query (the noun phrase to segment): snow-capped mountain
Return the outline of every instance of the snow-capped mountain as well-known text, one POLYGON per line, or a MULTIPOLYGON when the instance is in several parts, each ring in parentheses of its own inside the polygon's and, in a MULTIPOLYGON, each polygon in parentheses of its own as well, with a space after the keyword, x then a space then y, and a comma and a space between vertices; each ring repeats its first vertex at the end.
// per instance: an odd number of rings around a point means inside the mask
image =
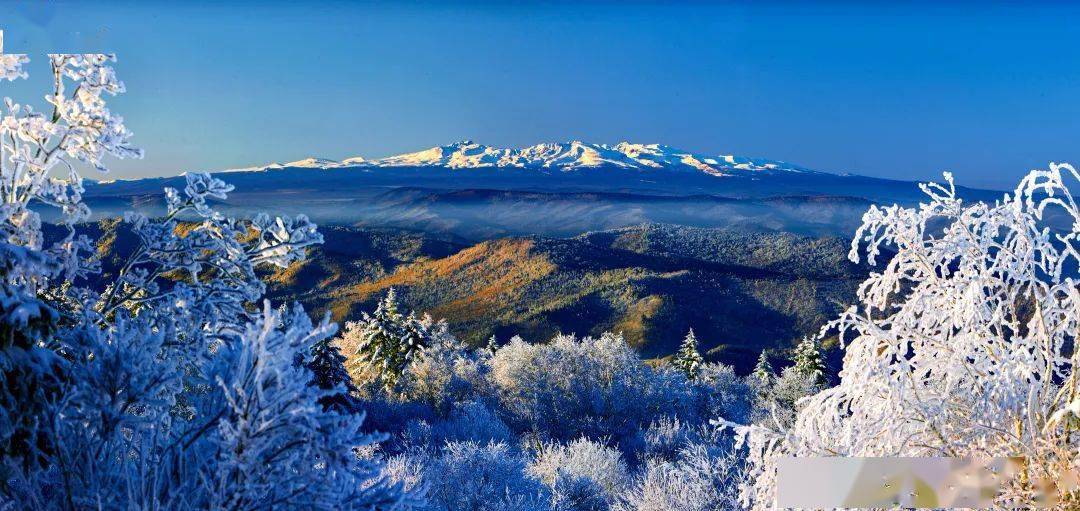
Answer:
POLYGON ((280 166, 285 167, 314 168, 324 168, 341 166, 341 163, 334 160, 324 158, 312 157, 301 160, 280 164, 280 166))
POLYGON ((271 169, 290 168, 304 168, 327 169, 357 166, 367 163, 367 159, 357 156, 338 161, 326 158, 316 157, 310 157, 292 162, 282 163, 277 162, 260 167, 254 167, 235 169, 231 169, 228 171, 254 171, 271 169))
MULTIPOLYGON (((292 215, 303 213, 321 223, 398 227, 446 233, 476 239, 509 234, 537 234, 564 235, 650 223, 772 231, 776 230, 849 236, 871 202, 912 204, 925 198, 916 183, 815 171, 777 161, 695 153, 663 145, 624 143, 611 145, 576 142, 540 144, 520 149, 498 148, 466 141, 416 152, 371 160, 350 157, 341 161, 313 158, 234 171, 221 177, 235 187, 226 204, 238 212, 265 211, 292 215)), ((84 196, 96 213, 115 217, 132 208, 159 215, 163 188, 184 188, 183 176, 104 183, 87 183, 84 196)), ((958 189, 964 200, 994 200, 1001 196, 995 192, 958 189)))
POLYGON ((612 145, 576 141, 557 143, 544 143, 519 149, 493 147, 466 140, 458 143, 433 147, 425 150, 372 160, 349 158, 340 162, 321 158, 309 158, 289 163, 268 165, 259 169, 282 168, 317 168, 326 169, 348 167, 438 167, 453 169, 492 168, 513 168, 570 171, 592 168, 609 167, 647 171, 661 169, 702 172, 713 176, 724 176, 749 172, 817 172, 805 168, 778 161, 740 157, 732 155, 707 155, 683 150, 660 144, 639 144, 624 142, 612 145))

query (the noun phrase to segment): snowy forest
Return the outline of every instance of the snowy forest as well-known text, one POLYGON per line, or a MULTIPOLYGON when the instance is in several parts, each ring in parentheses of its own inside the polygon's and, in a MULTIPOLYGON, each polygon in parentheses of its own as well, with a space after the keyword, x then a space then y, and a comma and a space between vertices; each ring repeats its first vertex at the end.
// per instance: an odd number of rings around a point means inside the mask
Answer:
MULTIPOLYGON (((597 336, 559 335, 549 339, 494 338, 478 349, 456 339, 442 319, 406 310, 392 289, 360 317, 339 326, 294 304, 264 300, 263 268, 285 268, 305 258, 307 249, 324 241, 316 226, 304 216, 233 218, 214 208, 233 188, 221 178, 188 172, 184 189, 165 189, 164 216, 129 213, 122 220, 138 237, 137 247, 107 282, 99 278, 102 256, 81 227, 91 213, 82 199, 84 173, 106 171, 110 158, 140 158, 132 133, 105 101, 126 91, 109 54, 58 54, 47 58, 52 75, 44 112, 6 97, 0 133, 0 510, 326 509, 431 510, 686 510, 771 509, 775 498, 777 461, 789 456, 1025 456, 1027 474, 994 498, 1004 507, 1026 507, 1036 497, 1029 480, 1058 480, 1056 507, 1080 507, 1080 490, 1067 482, 1080 470, 1080 351, 1074 348, 1080 320, 1080 209, 1068 190, 1080 173, 1065 163, 1034 171, 995 203, 961 201, 948 173, 943 184, 924 184, 925 199, 919 207, 870 206, 851 243, 849 258, 873 265, 850 307, 782 357, 762 355, 749 375, 704 359, 691 329, 673 358, 645 361, 617 331, 597 336), (821 343, 836 335, 843 350, 842 367, 828 368, 821 343)), ((0 81, 26 79, 28 57, 0 54, 0 81)))

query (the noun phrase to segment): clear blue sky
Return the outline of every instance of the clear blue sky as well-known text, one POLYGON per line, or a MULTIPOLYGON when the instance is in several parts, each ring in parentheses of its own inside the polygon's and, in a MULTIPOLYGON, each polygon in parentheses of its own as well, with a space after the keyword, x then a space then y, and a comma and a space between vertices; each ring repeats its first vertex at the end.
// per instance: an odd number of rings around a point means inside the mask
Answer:
MULTIPOLYGON (((118 69, 130 92, 114 103, 148 154, 144 161, 115 164, 115 177, 174 174, 184 170, 227 168, 307 157, 384 156, 468 138, 492 145, 520 146, 559 140, 662 142, 689 150, 782 159, 818 169, 906 179, 926 179, 951 169, 964 185, 1009 188, 1025 170, 1051 161, 1080 160, 1080 33, 1074 28, 1080 9, 1068 5, 962 4, 750 3, 664 5, 644 3, 540 3, 506 6, 490 3, 245 3, 233 4, 0 2, 7 51, 32 54, 32 71, 42 78, 45 51, 109 51, 119 54, 118 69)), ((0 86, 0 95, 40 98, 34 83, 0 86)))

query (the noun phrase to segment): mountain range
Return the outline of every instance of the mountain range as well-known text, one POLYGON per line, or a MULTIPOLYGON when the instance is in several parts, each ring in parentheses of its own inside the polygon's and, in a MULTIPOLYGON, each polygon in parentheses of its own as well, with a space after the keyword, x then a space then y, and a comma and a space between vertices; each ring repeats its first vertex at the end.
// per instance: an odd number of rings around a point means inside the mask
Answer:
POLYGON ((425 150, 373 160, 357 157, 347 158, 341 161, 312 157, 289 163, 275 163, 261 167, 236 170, 264 170, 286 168, 315 168, 326 169, 352 167, 441 167, 450 169, 511 168, 560 171, 564 172, 606 167, 644 171, 655 170, 670 170, 688 172, 699 172, 720 177, 750 172, 763 173, 786 172, 817 172, 805 168, 777 161, 739 157, 731 155, 706 155, 687 151, 660 144, 637 144, 626 142, 610 145, 576 141, 557 143, 544 143, 520 149, 492 147, 466 140, 453 144, 433 147, 425 150))
MULTIPOLYGON (((303 213, 324 224, 413 229, 476 241, 512 235, 572 236, 583 232, 654 223, 727 228, 756 232, 790 232, 812 235, 849 236, 870 204, 913 203, 925 198, 916 183, 825 172, 773 160, 696 153, 658 144, 619 143, 614 145, 574 142, 540 144, 520 149, 497 148, 466 141, 369 161, 359 156, 338 161, 316 158, 221 171, 220 176, 236 188, 223 208, 238 215, 261 211, 291 215, 303 213)), ((100 219, 134 209, 152 214, 160 212, 164 187, 183 188, 182 176, 87 184, 85 198, 100 219)), ((958 187, 958 193, 966 199, 993 200, 999 193, 958 187)))

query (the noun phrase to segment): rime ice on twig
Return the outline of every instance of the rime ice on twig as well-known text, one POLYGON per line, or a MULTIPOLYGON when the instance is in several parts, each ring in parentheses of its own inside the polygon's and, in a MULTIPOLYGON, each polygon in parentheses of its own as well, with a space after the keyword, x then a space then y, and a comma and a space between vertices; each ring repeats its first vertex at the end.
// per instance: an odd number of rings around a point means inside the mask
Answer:
MULTIPOLYGON (((314 224, 301 215, 293 219, 259 215, 249 222, 226 217, 212 208, 211 200, 225 200, 232 187, 206 174, 188 174, 184 191, 166 190, 167 215, 159 219, 129 212, 124 219, 136 242, 102 290, 82 279, 98 270, 94 244, 76 233, 90 212, 82 200, 81 166, 106 171, 105 158, 138 158, 143 152, 129 144, 131 133, 106 106, 105 98, 125 91, 111 66, 111 54, 50 55, 54 89, 46 98, 52 110, 46 114, 6 98, 0 125, 0 382, 0 467, 0 508, 39 509, 394 509, 404 500, 399 489, 381 482, 378 463, 359 457, 354 449, 373 445, 382 436, 361 432, 364 415, 321 405, 339 389, 313 385, 307 362, 312 346, 334 334, 335 326, 325 321, 314 325, 300 307, 280 313, 260 302, 264 288, 255 271, 258 266, 284 267, 304 259, 306 247, 323 241, 314 224), (52 208, 67 234, 48 246, 42 229, 41 210, 52 208)), ((24 78, 25 57, 0 54, 0 80, 24 78)))
MULTIPOLYGON (((1075 370, 1080 352, 1072 347, 1080 319, 1077 238, 1080 233, 1080 213, 1064 180, 1080 177, 1071 165, 1051 164, 1047 170, 1033 170, 1011 194, 994 204, 964 204, 956 195, 951 175, 945 174, 946 183, 921 186, 930 200, 916 208, 871 206, 852 243, 850 258, 857 262, 864 250, 869 263, 877 263, 886 246, 896 251, 881 272, 872 273, 857 291, 862 307, 851 307, 821 331, 838 330, 846 352, 839 385, 805 399, 793 428, 778 432, 757 426, 740 429, 756 479, 744 487, 743 502, 764 510, 774 501, 776 460, 782 456, 1026 456, 1031 479, 1058 480, 1077 466, 1078 438, 1070 412, 1079 392, 1075 370), (1048 216, 1052 210, 1066 219, 1052 230, 1048 216)), ((1031 498, 1024 488, 1009 488, 1002 500, 1031 498)))

